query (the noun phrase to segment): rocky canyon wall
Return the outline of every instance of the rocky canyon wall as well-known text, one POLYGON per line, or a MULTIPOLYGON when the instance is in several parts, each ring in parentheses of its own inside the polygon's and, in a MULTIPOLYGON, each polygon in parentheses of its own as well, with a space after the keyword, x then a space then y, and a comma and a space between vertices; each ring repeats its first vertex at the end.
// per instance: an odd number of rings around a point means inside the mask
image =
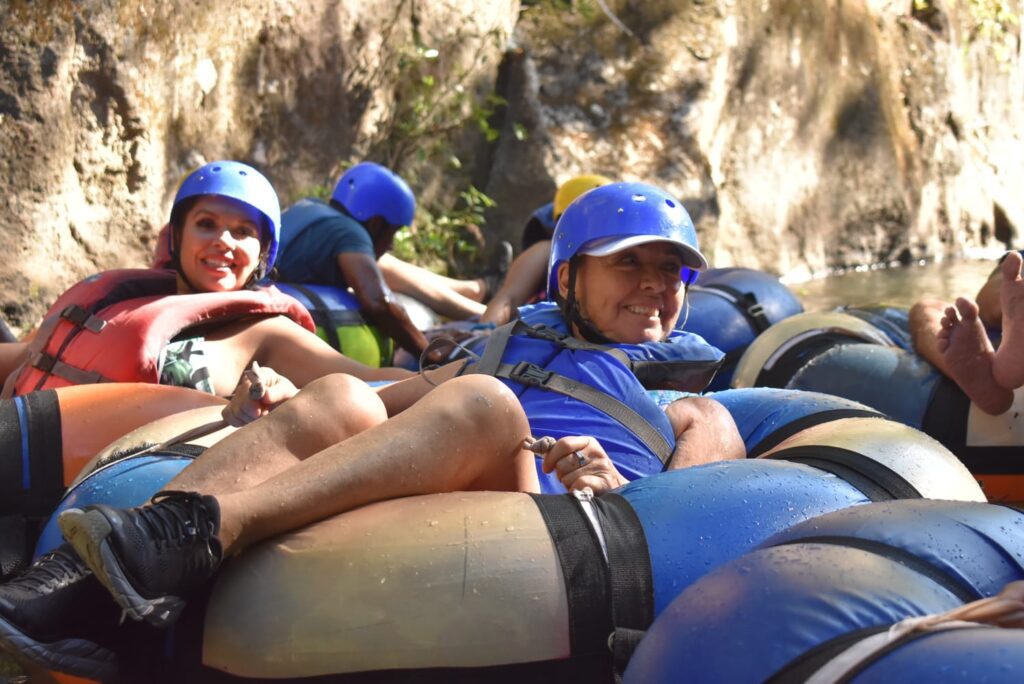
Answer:
POLYGON ((549 200, 558 182, 583 171, 662 184, 682 198, 698 225, 705 250, 716 265, 742 264, 797 276, 850 265, 945 256, 1013 241, 1024 216, 1021 131, 1022 71, 1017 2, 850 0, 538 0, 433 0, 274 0, 197 3, 180 0, 11 1, 0 10, 0 230, 8 257, 0 263, 0 307, 11 322, 25 326, 68 284, 100 268, 143 265, 180 176, 201 161, 236 157, 266 170, 286 202, 330 182, 341 165, 366 156, 401 168, 422 198, 452 198, 472 181, 496 200, 484 232, 514 242, 530 210, 549 200), (475 126, 484 115, 501 136, 486 142, 475 126), (480 107, 493 89, 507 105, 480 107), (437 113, 447 106, 457 113, 441 121, 437 113))

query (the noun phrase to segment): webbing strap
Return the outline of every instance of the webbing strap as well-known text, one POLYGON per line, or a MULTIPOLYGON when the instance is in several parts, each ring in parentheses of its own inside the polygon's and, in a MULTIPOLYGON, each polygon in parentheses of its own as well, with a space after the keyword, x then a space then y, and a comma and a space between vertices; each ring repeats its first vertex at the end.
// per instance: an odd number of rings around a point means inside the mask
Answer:
POLYGON ((840 635, 813 648, 795 658, 766 680, 766 684, 846 684, 856 680, 859 675, 890 653, 912 642, 938 632, 963 629, 984 630, 999 629, 992 625, 958 621, 940 623, 923 628, 916 628, 915 624, 926 618, 912 617, 893 625, 875 626, 840 635))
POLYGON ((110 382, 111 380, 99 372, 81 369, 66 363, 51 355, 41 352, 31 358, 30 365, 46 374, 60 377, 76 385, 91 384, 103 382, 110 382))
POLYGON ((479 361, 471 372, 494 376, 500 364, 510 338, 519 327, 524 325, 521 320, 517 319, 496 328, 491 334, 479 361))
POLYGON ((500 363, 512 335, 522 334, 533 338, 546 340, 564 349, 601 352, 606 353, 616 358, 628 368, 632 369, 633 363, 629 356, 622 350, 581 340, 569 335, 544 326, 530 326, 518 318, 497 328, 491 333, 475 373, 494 375, 500 363))
POLYGON ((93 315, 87 310, 76 304, 65 307, 59 314, 61 318, 70 322, 77 327, 95 334, 100 332, 106 325, 106 321, 93 315))
POLYGON ((595 533, 575 497, 571 495, 552 496, 532 494, 533 499, 543 517, 560 561, 568 606, 570 656, 606 653, 608 636, 613 631, 608 590, 607 564, 595 533))
POLYGON ((758 387, 768 387, 785 388, 799 370, 809 364, 811 360, 836 347, 847 344, 865 344, 864 340, 841 332, 828 331, 812 334, 796 343, 775 358, 770 367, 766 364, 759 372, 753 386, 758 387))
MULTIPOLYGON (((955 621, 936 625, 924 629, 916 630, 911 628, 907 629, 901 634, 892 634, 901 627, 903 623, 898 623, 885 633, 877 634, 849 647, 845 653, 841 653, 835 660, 810 677, 807 684, 849 684, 862 672, 888 654, 912 642, 936 632, 967 629, 980 630, 1000 629, 992 625, 955 621)), ((907 622, 912 622, 921 618, 910 618, 907 622)))
POLYGON ((568 602, 571 657, 612 649, 615 678, 619 681, 637 644, 654 617, 653 580, 647 541, 638 517, 626 498, 616 494, 608 494, 591 500, 607 553, 606 561, 595 531, 589 523, 579 501, 574 495, 531 495, 543 517, 556 548, 562 568, 568 602))
POLYGON ((900 475, 883 464, 856 452, 833 446, 795 446, 775 452, 762 458, 792 461, 820 469, 838 476, 859 490, 873 502, 893 500, 922 498, 920 492, 909 482, 900 475))
POLYGON ((763 332, 769 328, 772 324, 765 313, 763 306, 758 301, 754 293, 744 292, 725 284, 713 283, 701 286, 702 288, 713 292, 717 290, 730 296, 740 312, 752 327, 756 334, 763 332))
POLYGON ((854 644, 873 635, 888 631, 890 625, 882 625, 856 630, 836 637, 809 649, 789 662, 779 670, 765 680, 765 684, 804 684, 808 678, 828 662, 854 644))
POLYGON ((668 442, 659 431, 637 412, 613 396, 595 388, 528 362, 520 362, 516 364, 500 364, 493 376, 509 379, 526 386, 554 392, 570 397, 587 404, 605 413, 629 430, 652 452, 666 465, 670 462, 674 446, 668 442))
POLYGON ((654 619, 654 595, 651 562, 646 538, 636 511, 622 495, 610 493, 592 500, 595 507, 605 541, 608 558, 608 578, 610 589, 613 632, 609 642, 613 657, 613 664, 616 681, 620 681, 628 663, 640 640, 654 619))
POLYGON ((4 384, 0 399, 8 399, 12 397, 19 377, 30 367, 33 358, 42 352, 61 319, 59 315, 54 315, 44 319, 38 328, 35 335, 25 348, 26 360, 13 371, 9 375, 4 384))
POLYGON ((790 437, 810 427, 845 418, 868 417, 877 418, 885 415, 871 409, 834 409, 808 415, 793 421, 774 431, 751 448, 748 452, 748 458, 756 458, 778 445, 790 437))

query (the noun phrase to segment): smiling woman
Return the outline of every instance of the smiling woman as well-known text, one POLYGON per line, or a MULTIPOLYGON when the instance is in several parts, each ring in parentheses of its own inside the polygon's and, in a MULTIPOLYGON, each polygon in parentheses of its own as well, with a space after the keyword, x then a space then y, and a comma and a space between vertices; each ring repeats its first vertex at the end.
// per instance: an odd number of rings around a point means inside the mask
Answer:
POLYGON ((171 270, 124 270, 103 272, 74 286, 57 301, 23 353, 26 362, 8 377, 4 396, 63 386, 101 382, 147 382, 192 387, 222 396, 231 395, 244 370, 258 364, 267 392, 262 399, 239 399, 229 412, 236 418, 261 415, 273 405, 281 391, 290 392, 323 375, 342 371, 367 380, 404 378, 409 372, 393 369, 373 369, 343 357, 311 333, 312 323, 302 305, 273 288, 257 284, 274 265, 280 239, 280 209, 277 195, 268 180, 252 167, 231 160, 204 165, 187 176, 178 190, 171 213, 171 270))
POLYGON ((235 200, 217 196, 199 197, 187 214, 181 234, 179 292, 212 292, 236 290, 245 285, 254 274, 262 253, 261 236, 266 232, 262 227, 265 223, 264 217, 255 209, 235 200))

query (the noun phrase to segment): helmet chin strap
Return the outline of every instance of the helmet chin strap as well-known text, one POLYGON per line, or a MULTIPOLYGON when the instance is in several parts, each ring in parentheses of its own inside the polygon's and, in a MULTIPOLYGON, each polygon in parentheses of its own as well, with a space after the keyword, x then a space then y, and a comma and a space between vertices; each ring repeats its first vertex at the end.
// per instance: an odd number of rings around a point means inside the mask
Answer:
POLYGON ((564 317, 570 325, 574 325, 586 341, 596 344, 614 344, 613 340, 604 335, 589 319, 585 318, 579 308, 578 302, 575 297, 575 290, 578 261, 575 257, 569 260, 568 295, 561 303, 561 309, 564 317))

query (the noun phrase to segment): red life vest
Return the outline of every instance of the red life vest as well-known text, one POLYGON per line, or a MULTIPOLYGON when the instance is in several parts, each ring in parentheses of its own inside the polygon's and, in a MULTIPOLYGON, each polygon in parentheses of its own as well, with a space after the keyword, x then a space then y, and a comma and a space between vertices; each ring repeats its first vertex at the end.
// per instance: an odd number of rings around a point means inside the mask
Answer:
POLYGON ((296 300, 273 287, 254 290, 178 295, 175 271, 142 269, 110 270, 87 278, 66 291, 50 309, 29 346, 29 359, 9 377, 3 388, 3 396, 21 395, 35 390, 102 382, 136 382, 159 383, 159 358, 166 344, 187 328, 212 322, 228 322, 252 316, 284 315, 312 332, 314 324, 307 310, 296 300))

